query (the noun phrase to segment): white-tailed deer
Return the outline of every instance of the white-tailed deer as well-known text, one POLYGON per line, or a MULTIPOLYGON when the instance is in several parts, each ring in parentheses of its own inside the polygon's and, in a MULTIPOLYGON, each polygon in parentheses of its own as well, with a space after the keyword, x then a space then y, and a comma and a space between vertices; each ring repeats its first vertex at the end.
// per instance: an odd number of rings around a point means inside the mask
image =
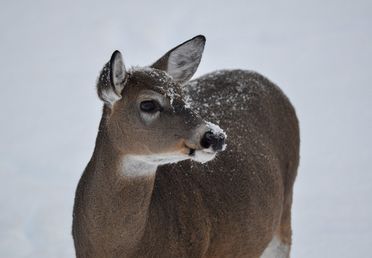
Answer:
POLYGON ((104 105, 94 152, 79 182, 76 193, 73 217, 73 235, 77 257, 253 257, 289 257, 291 242, 291 210, 293 186, 299 161, 299 135, 298 122, 293 107, 279 88, 261 75, 250 71, 236 70, 214 72, 189 82, 200 62, 205 42, 204 36, 198 36, 172 49, 150 67, 125 69, 121 53, 115 50, 110 61, 104 66, 97 83, 97 92, 104 105), (207 121, 218 123, 228 134, 226 151, 216 154, 225 149, 225 133, 217 126, 207 121))

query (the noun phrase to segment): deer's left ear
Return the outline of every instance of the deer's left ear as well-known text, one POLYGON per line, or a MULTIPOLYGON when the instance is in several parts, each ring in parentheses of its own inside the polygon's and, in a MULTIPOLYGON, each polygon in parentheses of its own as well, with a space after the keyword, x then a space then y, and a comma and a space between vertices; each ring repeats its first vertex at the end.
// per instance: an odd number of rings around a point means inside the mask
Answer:
POLYGON ((162 57, 150 67, 166 71, 173 79, 181 83, 188 81, 195 73, 201 60, 202 55, 206 39, 203 35, 199 35, 177 46, 169 51, 162 57))
POLYGON ((104 67, 101 72, 97 82, 97 91, 99 98, 111 107, 117 100, 121 99, 121 93, 124 87, 127 73, 126 72, 125 67, 121 53, 117 49, 112 55, 110 60, 104 67))

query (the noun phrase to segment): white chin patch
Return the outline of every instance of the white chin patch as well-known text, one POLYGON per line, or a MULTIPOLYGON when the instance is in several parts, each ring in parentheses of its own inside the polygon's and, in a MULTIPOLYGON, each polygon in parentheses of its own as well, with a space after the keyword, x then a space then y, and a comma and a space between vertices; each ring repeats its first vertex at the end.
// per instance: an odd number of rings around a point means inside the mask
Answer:
POLYGON ((157 166, 167 164, 174 163, 191 158, 187 155, 179 153, 165 153, 163 154, 139 155, 126 155, 123 160, 123 175, 128 176, 134 177, 151 175, 156 173, 157 166))
POLYGON ((126 155, 123 160, 122 167, 122 173, 126 176, 133 177, 146 176, 155 174, 156 170, 159 165, 163 165, 167 164, 176 163, 183 160, 191 159, 201 163, 205 163, 214 159, 217 153, 211 148, 201 150, 197 150, 191 155, 187 155, 180 153, 165 153, 161 154, 141 155, 126 155))
POLYGON ((210 147, 211 148, 200 150, 195 150, 195 152, 193 156, 191 156, 191 159, 201 163, 205 163, 214 159, 216 155, 216 152, 210 147))
POLYGON ((176 163, 183 160, 189 159, 189 157, 188 156, 184 154, 172 153, 166 153, 162 154, 155 154, 149 155, 137 156, 139 157, 145 162, 156 165, 161 165, 173 163, 176 163))

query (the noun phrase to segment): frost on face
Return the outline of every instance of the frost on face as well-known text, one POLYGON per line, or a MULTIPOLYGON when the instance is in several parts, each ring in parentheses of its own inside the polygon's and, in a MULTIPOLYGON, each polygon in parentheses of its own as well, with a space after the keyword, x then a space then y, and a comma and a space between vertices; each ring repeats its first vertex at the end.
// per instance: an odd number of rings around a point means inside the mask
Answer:
POLYGON ((190 109, 192 104, 192 100, 190 96, 188 95, 184 95, 185 108, 190 109))
POLYGON ((116 101, 120 99, 121 97, 115 92, 111 83, 111 70, 110 65, 111 64, 107 63, 102 70, 97 81, 97 91, 100 98, 102 100, 108 105, 110 106, 116 101))
POLYGON ((211 133, 218 134, 222 134, 225 138, 225 139, 227 138, 227 134, 225 133, 223 129, 222 129, 217 125, 213 123, 209 122, 206 122, 207 127, 213 132, 211 133))
POLYGON ((183 97, 172 88, 168 87, 165 93, 165 96, 170 99, 170 104, 173 108, 173 103, 175 98, 181 98, 183 97))
POLYGON ((166 72, 149 67, 135 67, 131 69, 131 72, 141 72, 145 73, 149 76, 155 81, 158 83, 154 87, 161 93, 168 98, 169 98, 171 106, 173 106, 173 103, 176 98, 184 100, 182 96, 180 86, 176 83, 173 81, 172 77, 167 74, 166 72))

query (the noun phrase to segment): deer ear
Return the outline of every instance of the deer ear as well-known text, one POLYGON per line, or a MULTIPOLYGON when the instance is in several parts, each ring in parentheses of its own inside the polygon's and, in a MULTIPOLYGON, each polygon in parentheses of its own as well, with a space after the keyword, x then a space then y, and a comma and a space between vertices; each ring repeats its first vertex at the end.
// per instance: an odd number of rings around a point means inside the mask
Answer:
POLYGON ((112 55, 110 61, 106 63, 99 76, 97 84, 97 92, 100 99, 110 106, 111 106, 118 100, 122 98, 121 93, 124 87, 126 79, 126 72, 122 56, 120 52, 117 49, 112 55))
POLYGON ((202 55, 206 39, 203 35, 199 35, 177 46, 169 51, 162 57, 151 66, 151 67, 165 71, 175 80, 182 83, 187 81, 193 76, 196 71, 201 60, 202 55))

